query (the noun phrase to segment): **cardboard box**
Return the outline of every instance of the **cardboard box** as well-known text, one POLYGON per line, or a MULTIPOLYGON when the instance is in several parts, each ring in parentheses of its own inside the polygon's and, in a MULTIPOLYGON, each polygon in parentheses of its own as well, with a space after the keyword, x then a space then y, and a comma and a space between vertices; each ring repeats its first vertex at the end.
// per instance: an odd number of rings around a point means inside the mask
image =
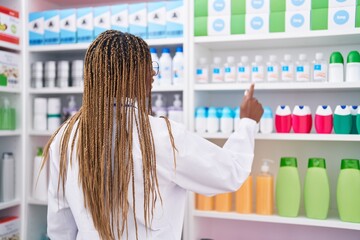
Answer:
POLYGON ((29 21, 28 25, 29 31, 29 44, 32 45, 42 45, 44 42, 44 32, 45 34, 44 25, 44 17, 43 12, 33 12, 29 14, 29 21))
POLYGON ((329 8, 328 11, 328 29, 330 30, 351 29, 355 28, 355 24, 356 8, 353 6, 349 7, 335 8, 329 8))
POLYGON ((323 9, 328 8, 329 2, 329 0, 314 0, 312 1, 311 2, 311 9, 323 9))
POLYGON ((166 36, 166 23, 167 25, 166 16, 166 2, 152 2, 147 4, 148 8, 148 38, 152 39, 157 38, 165 38, 166 36))
POLYGON ((328 8, 323 8, 321 9, 312 9, 310 15, 310 29, 313 30, 327 30, 328 28, 328 18, 325 16, 328 16, 328 8))
POLYGON ((356 6, 357 4, 357 0, 328 0, 329 2, 328 4, 329 8, 336 8, 347 7, 356 6))
POLYGON ((355 27, 358 28, 360 27, 360 5, 356 6, 356 17, 355 22, 356 20, 355 24, 355 27))
POLYGON ((266 14, 270 12, 270 0, 247 0, 246 3, 246 14, 266 14))
POLYGON ((7 8, 0 6, 0 41, 1 41, 13 44, 19 45, 20 25, 19 17, 19 13, 17 11, 7 8))
POLYGON ((173 38, 174 37, 182 37, 183 35, 184 21, 185 21, 184 16, 184 5, 183 1, 171 1, 166 3, 166 8, 167 14, 166 12, 167 18, 166 33, 167 37, 173 38))
POLYGON ((95 38, 100 34, 105 31, 110 29, 111 27, 110 13, 110 9, 109 6, 103 6, 101 7, 97 7, 93 9, 94 13, 94 38, 95 38))
POLYGON ((286 12, 286 18, 285 31, 288 32, 306 32, 310 31, 310 11, 301 11, 297 12, 286 12))
POLYGON ((269 14, 246 14, 246 31, 245 29, 246 34, 265 34, 269 33, 269 14))
POLYGON ((196 36, 217 36, 221 35, 240 34, 245 34, 245 14, 241 15, 222 16, 206 17, 195 17, 194 34, 196 36))
POLYGON ((20 221, 18 217, 4 217, 0 219, 0 239, 20 239, 20 221))
POLYGON ((219 36, 230 35, 231 31, 230 32, 231 26, 230 15, 226 15, 228 16, 209 16, 208 19, 207 26, 208 36, 219 36))
POLYGON ((218 15, 241 15, 246 13, 246 0, 195 0, 194 3, 194 16, 197 17, 202 17, 218 15))
POLYGON ((139 3, 137 4, 130 4, 129 7, 129 31, 132 35, 133 34, 142 38, 147 38, 147 10, 146 3, 139 3))
POLYGON ((232 35, 241 34, 245 34, 245 23, 246 21, 245 14, 240 14, 238 15, 231 15, 231 33, 232 35))
POLYGON ((122 5, 117 5, 111 6, 111 29, 118 30, 124 32, 128 32, 129 27, 129 23, 128 18, 129 20, 128 8, 128 4, 120 4, 122 5))
POLYGON ((19 86, 20 78, 19 73, 20 75, 20 55, 15 53, 11 53, 6 51, 0 51, 0 86, 12 88, 18 88, 19 86))
POLYGON ((60 10, 60 43, 64 44, 69 43, 75 43, 76 41, 76 29, 77 31, 76 22, 76 9, 68 9, 64 10, 60 10))
POLYGON ((213 16, 219 16, 230 15, 231 13, 231 0, 208 0, 208 16, 212 17, 213 16))
POLYGON ((273 33, 274 32, 285 32, 285 25, 286 13, 284 12, 272 12, 270 13, 269 22, 269 32, 273 33))
POLYGON ((271 0, 270 3, 270 12, 285 12, 286 10, 286 0, 271 0))
POLYGON ((45 31, 44 38, 44 44, 59 44, 60 42, 60 18, 59 11, 57 10, 52 10, 50 11, 46 11, 42 14, 44 14, 44 27, 45 31))
MULTIPOLYGON (((312 0, 286 0, 286 11, 310 11, 311 9, 312 4, 312 0)), ((314 0, 317 1, 319 0, 314 0)))
POLYGON ((93 41, 94 37, 94 33, 93 14, 93 10, 90 6, 89 8, 83 8, 77 9, 77 42, 89 42, 93 41))

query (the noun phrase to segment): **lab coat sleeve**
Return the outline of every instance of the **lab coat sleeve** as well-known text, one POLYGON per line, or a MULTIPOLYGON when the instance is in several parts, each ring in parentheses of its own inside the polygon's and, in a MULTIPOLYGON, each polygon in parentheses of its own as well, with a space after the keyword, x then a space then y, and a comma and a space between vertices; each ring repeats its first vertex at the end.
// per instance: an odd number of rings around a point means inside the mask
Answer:
POLYGON ((188 190, 210 196, 220 193, 237 191, 248 176, 251 170, 254 154, 254 142, 256 127, 256 122, 250 119, 244 118, 240 120, 240 129, 232 134, 222 148, 195 134, 184 129, 180 132, 177 132, 174 138, 177 149, 176 169, 174 169, 173 180, 179 186, 188 190))
POLYGON ((62 186, 60 185, 59 193, 58 190, 59 162, 59 154, 52 154, 54 153, 50 148, 50 173, 48 193, 48 202, 47 225, 47 231, 48 237, 52 240, 75 240, 77 236, 77 226, 65 196, 63 195, 62 186))

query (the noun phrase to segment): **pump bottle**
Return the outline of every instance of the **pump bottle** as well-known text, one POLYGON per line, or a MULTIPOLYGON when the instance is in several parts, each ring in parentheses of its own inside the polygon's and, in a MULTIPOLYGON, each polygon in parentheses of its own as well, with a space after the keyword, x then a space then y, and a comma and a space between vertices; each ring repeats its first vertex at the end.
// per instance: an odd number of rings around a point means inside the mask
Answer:
POLYGON ((163 116, 167 116, 167 112, 165 107, 162 105, 164 105, 163 101, 162 96, 161 94, 157 94, 156 96, 157 98, 155 102, 155 106, 153 108, 154 115, 157 117, 163 116))
POLYGON ((261 167, 261 172, 256 178, 256 212, 257 214, 266 215, 272 215, 274 211, 274 178, 272 174, 270 172, 270 167, 269 163, 273 163, 275 161, 268 159, 263 159, 263 163, 261 167))

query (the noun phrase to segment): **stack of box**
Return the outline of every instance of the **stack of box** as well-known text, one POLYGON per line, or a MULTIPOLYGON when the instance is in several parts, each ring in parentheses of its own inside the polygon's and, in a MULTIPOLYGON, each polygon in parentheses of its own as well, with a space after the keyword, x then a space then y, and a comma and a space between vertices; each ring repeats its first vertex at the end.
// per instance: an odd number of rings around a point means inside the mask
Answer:
POLYGON ((11 9, 5 8, 7 7, 0 6, 0 43, 1 41, 13 44, 19 45, 19 38, 20 30, 19 25, 20 23, 19 18, 19 14, 18 12, 11 9))

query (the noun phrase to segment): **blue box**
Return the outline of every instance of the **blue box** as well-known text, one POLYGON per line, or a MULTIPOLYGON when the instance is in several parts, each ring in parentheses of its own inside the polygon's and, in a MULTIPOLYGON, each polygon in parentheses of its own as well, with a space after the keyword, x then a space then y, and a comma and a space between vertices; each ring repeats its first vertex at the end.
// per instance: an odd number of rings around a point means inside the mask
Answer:
POLYGON ((164 2, 153 2, 147 4, 148 8, 147 7, 148 13, 148 38, 154 39, 155 38, 165 38, 166 36, 166 3, 164 2))
POLYGON ((166 3, 167 7, 166 6, 167 14, 167 27, 166 29, 167 37, 181 37, 183 36, 184 16, 183 14, 184 10, 184 6, 183 1, 171 1, 166 3))
POLYGON ((110 17, 110 10, 109 6, 101 6, 103 7, 98 7, 94 8, 94 38, 95 38, 100 34, 105 31, 110 29, 111 28, 110 17))
POLYGON ((128 4, 120 4, 122 5, 117 5, 111 6, 111 29, 116 30, 123 32, 128 32, 129 27, 129 23, 128 19, 129 17, 128 4))
POLYGON ((77 31, 76 22, 76 9, 68 9, 64 10, 60 10, 60 43, 65 43, 63 44, 70 43, 76 43, 76 29, 77 31))
POLYGON ((29 29, 29 44, 32 45, 42 45, 44 42, 44 17, 43 12, 33 12, 29 14, 29 25, 28 23, 29 29))
POLYGON ((77 9, 77 42, 89 42, 93 41, 94 37, 93 13, 93 10, 90 6, 89 8, 83 8, 77 9))
POLYGON ((44 14, 44 27, 45 31, 44 38, 44 44, 59 44, 60 42, 60 18, 59 11, 57 10, 49 10, 51 11, 46 11, 42 14, 44 14))
POLYGON ((142 38, 147 38, 147 7, 146 3, 140 3, 138 4, 130 4, 129 7, 129 31, 132 35, 133 34, 142 38))

